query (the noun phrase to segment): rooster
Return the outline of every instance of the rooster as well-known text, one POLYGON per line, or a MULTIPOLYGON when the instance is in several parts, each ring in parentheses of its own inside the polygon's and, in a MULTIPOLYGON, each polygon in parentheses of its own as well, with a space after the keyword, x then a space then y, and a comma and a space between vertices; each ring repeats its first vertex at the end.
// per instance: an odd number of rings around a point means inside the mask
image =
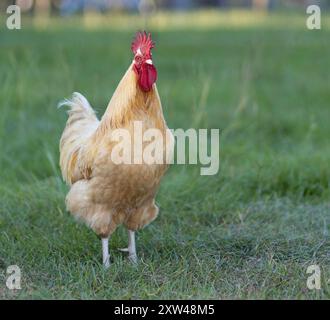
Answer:
MULTIPOLYGON (((116 144, 111 137, 115 129, 126 129, 131 135, 133 143, 137 138, 133 129, 134 123, 140 121, 143 132, 149 129, 156 129, 161 133, 160 138, 165 142, 161 150, 163 156, 168 160, 174 145, 173 136, 167 127, 163 114, 161 103, 156 85, 157 71, 153 63, 151 50, 154 46, 150 33, 138 32, 133 41, 131 47, 134 57, 133 61, 118 85, 100 121, 85 97, 78 93, 73 93, 72 99, 61 102, 60 106, 65 105, 69 107, 67 123, 60 141, 60 165, 63 178, 70 187, 66 200, 67 210, 74 216, 83 221, 101 238, 103 258, 103 264, 107 269, 110 265, 110 257, 108 240, 118 225, 123 224, 128 230, 128 248, 122 250, 127 252, 131 261, 136 263, 137 259, 135 240, 135 232, 153 221, 157 216, 159 210, 155 203, 155 197, 162 177, 167 170, 169 161, 161 163, 123 163, 117 164, 110 155, 114 150, 116 144)), ((147 145, 143 141, 143 149, 147 145)), ((136 149, 131 145, 131 150, 136 149)))

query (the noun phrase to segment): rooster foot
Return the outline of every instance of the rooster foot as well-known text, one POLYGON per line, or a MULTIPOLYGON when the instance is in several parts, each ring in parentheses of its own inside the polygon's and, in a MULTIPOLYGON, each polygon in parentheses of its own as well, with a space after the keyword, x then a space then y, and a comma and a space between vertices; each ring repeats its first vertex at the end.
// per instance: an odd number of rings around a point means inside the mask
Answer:
POLYGON ((132 252, 130 252, 130 248, 118 248, 119 251, 123 252, 127 252, 129 253, 128 257, 129 261, 133 263, 134 264, 138 263, 137 262, 137 257, 136 253, 132 252))
POLYGON ((131 263, 136 264, 137 264, 137 255, 135 254, 129 254, 129 257, 128 258, 131 263))
POLYGON ((128 247, 126 248, 119 248, 118 250, 122 251, 123 252, 127 252, 129 253, 129 257, 128 257, 131 262, 135 264, 137 263, 137 258, 135 240, 135 232, 130 230, 128 230, 128 247))

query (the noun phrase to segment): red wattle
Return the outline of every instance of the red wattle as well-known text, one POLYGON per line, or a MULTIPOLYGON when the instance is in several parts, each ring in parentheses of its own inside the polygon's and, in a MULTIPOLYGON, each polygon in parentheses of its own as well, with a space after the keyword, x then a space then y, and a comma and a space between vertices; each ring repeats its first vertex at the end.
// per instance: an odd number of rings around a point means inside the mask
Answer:
POLYGON ((141 68, 139 76, 139 84, 141 89, 146 92, 150 91, 152 89, 152 85, 156 82, 157 78, 157 72, 156 68, 153 65, 147 64, 146 63, 142 65, 141 68))

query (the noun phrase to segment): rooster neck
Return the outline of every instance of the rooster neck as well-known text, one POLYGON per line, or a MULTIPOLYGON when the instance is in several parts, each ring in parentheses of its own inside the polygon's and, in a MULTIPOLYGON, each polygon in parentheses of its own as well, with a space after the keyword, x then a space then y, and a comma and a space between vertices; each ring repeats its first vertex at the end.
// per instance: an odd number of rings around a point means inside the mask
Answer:
POLYGON ((118 85, 114 93, 102 118, 99 129, 103 134, 107 131, 113 129, 126 127, 133 121, 137 120, 142 121, 146 121, 152 123, 154 122, 160 125, 163 121, 163 117, 161 104, 156 85, 155 83, 149 92, 145 92, 141 90, 137 82, 137 76, 133 69, 133 62, 126 72, 124 76, 118 85))

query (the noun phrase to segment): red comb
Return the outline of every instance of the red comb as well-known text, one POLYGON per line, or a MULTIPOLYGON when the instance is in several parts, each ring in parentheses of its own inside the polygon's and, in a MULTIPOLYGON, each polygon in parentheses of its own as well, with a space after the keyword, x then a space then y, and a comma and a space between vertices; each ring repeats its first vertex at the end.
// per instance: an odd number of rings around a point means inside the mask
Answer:
POLYGON ((151 34, 149 32, 148 35, 145 31, 143 32, 137 32, 135 38, 132 43, 131 48, 131 49, 135 56, 139 48, 143 56, 144 55, 147 53, 150 53, 150 51, 155 45, 151 38, 151 34))

